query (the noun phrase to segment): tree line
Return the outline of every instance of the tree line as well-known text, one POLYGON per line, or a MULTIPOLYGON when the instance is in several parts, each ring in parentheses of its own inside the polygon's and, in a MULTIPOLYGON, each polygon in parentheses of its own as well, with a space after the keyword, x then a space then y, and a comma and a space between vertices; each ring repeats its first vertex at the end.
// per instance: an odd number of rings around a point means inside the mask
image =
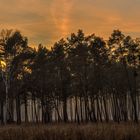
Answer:
POLYGON ((1 124, 5 124, 15 122, 20 125, 23 122, 47 123, 54 122, 74 122, 78 123, 89 122, 105 122, 113 121, 118 123, 124 121, 124 122, 131 121, 138 123, 140 116, 140 95, 139 97, 140 89, 140 39, 134 39, 130 36, 126 36, 119 30, 114 30, 107 41, 93 34, 89 35, 85 35, 81 29, 77 33, 73 33, 67 38, 57 42, 49 49, 41 44, 36 48, 29 47, 27 37, 24 37, 19 31, 9 30, 2 30, 0 34, 0 118, 1 124))

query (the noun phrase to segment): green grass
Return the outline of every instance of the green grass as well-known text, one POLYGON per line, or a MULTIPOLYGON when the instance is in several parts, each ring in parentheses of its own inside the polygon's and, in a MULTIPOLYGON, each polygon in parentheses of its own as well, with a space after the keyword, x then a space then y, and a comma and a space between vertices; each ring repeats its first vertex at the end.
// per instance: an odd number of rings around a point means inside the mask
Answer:
POLYGON ((72 124, 59 124, 39 125, 24 125, 18 126, 14 125, 2 126, 0 128, 0 140, 140 140, 140 125, 131 124, 131 123, 118 124, 114 124, 108 123, 110 124, 84 124, 80 125, 72 124))

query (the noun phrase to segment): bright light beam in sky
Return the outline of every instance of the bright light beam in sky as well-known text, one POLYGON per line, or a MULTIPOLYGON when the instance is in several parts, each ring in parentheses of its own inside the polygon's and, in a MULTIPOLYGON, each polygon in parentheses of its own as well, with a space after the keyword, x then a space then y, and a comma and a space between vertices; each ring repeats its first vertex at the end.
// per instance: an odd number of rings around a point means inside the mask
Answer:
POLYGON ((72 8, 73 4, 73 0, 52 0, 51 11, 52 18, 54 23, 55 23, 55 25, 57 28, 61 33, 62 37, 66 36, 68 34, 69 30, 70 20, 70 16, 69 18, 72 8))

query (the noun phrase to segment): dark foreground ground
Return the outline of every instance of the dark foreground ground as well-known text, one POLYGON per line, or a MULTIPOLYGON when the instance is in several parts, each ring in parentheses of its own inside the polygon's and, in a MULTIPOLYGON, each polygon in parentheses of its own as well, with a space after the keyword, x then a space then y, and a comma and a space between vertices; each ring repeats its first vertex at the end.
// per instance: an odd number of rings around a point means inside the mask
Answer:
POLYGON ((59 124, 39 125, 24 125, 18 126, 14 125, 2 126, 0 128, 0 140, 140 140, 140 124, 137 125, 137 124, 126 123, 122 124, 114 124, 108 123, 110 124, 84 124, 80 125, 72 124, 59 124))

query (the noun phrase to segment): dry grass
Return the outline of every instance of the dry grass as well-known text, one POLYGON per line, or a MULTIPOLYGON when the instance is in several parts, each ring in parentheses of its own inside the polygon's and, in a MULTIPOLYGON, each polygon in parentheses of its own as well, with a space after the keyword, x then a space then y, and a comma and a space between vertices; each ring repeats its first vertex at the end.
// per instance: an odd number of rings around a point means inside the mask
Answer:
POLYGON ((1 126, 0 129, 0 140, 140 140, 140 125, 130 124, 113 124, 109 123, 111 124, 89 124, 85 125, 67 124, 63 124, 35 125, 29 125, 15 126, 17 125, 1 126))

